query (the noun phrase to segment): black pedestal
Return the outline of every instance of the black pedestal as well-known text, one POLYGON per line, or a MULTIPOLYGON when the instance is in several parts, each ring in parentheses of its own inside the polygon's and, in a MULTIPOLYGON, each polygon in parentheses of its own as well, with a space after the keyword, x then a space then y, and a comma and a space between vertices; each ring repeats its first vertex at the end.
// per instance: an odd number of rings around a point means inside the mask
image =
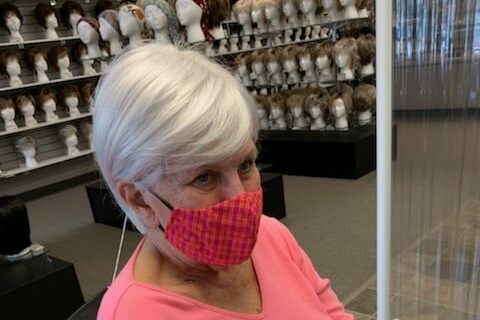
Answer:
POLYGON ((30 320, 33 319, 65 320, 82 305, 84 301, 74 268, 72 264, 53 257, 38 256, 29 260, 6 264, 0 264, 0 319, 30 320))
MULTIPOLYGON (((87 192, 95 222, 104 224, 120 228, 122 228, 123 224, 124 216, 121 210, 116 204, 104 182, 101 180, 86 186, 87 192)), ((282 175, 277 173, 261 172, 261 176, 264 201, 264 209, 263 211, 266 215, 280 219, 286 216, 282 175)), ((129 222, 126 227, 130 230, 135 230, 129 222)))
POLYGON ((376 169, 376 138, 375 125, 356 128, 346 132, 334 131, 262 131, 260 135, 261 149, 259 161, 271 164, 272 168, 266 169, 270 172, 279 172, 283 174, 324 177, 356 179, 376 169))

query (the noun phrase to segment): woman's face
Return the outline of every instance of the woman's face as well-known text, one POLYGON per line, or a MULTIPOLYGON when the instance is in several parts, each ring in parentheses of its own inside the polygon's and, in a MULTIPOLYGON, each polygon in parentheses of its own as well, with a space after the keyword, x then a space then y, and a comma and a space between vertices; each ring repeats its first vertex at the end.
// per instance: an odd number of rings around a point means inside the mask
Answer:
POLYGON ((253 141, 249 140, 237 154, 226 160, 209 165, 196 168, 179 173, 164 176, 159 183, 154 192, 175 207, 200 208, 212 205, 235 197, 243 193, 257 191, 261 186, 259 173, 255 165, 257 150, 253 141))

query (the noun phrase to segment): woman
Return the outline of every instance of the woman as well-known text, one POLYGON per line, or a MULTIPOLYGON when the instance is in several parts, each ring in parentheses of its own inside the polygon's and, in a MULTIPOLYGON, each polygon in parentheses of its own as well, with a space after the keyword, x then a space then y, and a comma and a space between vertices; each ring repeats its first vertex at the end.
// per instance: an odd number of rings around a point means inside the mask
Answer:
POLYGON ((259 128, 253 100, 232 75, 200 54, 168 45, 148 44, 123 53, 107 70, 97 87, 94 121, 94 146, 98 163, 111 190, 119 204, 144 237, 127 264, 104 296, 97 319, 351 319, 329 286, 329 281, 319 277, 308 258, 285 227, 274 219, 261 215, 262 197, 259 172, 255 166, 257 133, 259 128))

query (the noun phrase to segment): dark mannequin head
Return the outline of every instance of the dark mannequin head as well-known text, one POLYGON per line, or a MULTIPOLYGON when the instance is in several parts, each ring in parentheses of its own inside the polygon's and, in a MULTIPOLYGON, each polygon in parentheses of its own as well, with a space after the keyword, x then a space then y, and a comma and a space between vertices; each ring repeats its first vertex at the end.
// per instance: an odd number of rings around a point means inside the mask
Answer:
POLYGON ((30 228, 27 209, 25 205, 18 197, 12 196, 4 196, 0 198, 0 255, 8 255, 17 254, 27 247, 31 245, 30 234, 30 228))

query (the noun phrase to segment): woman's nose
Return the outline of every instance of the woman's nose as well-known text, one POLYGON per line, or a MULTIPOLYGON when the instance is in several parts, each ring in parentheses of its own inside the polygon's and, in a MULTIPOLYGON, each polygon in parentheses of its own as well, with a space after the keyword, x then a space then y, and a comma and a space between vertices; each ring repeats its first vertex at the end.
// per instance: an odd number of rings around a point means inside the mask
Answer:
POLYGON ((225 200, 233 198, 245 192, 245 188, 241 179, 238 172, 236 171, 225 175, 225 176, 222 182, 222 195, 224 199, 225 200))

